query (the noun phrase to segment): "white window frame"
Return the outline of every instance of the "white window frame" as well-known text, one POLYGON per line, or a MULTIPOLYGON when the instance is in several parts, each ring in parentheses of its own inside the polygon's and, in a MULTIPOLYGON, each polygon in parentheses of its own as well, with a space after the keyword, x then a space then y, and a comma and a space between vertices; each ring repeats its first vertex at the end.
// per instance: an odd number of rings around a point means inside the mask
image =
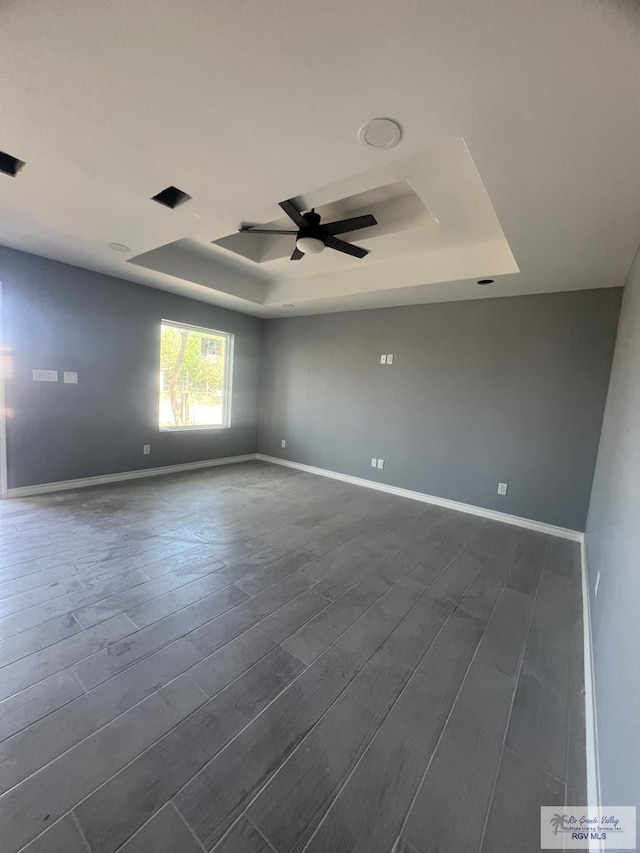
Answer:
MULTIPOLYGON (((207 328, 172 320, 162 319, 160 326, 160 341, 163 326, 169 326, 180 329, 184 329, 200 333, 219 336, 226 339, 225 351, 224 382, 223 420, 222 424, 200 425, 189 425, 159 426, 159 432, 186 432, 206 430, 218 430, 231 428, 232 402, 232 386, 234 351, 234 334, 225 331, 207 328)), ((161 391, 158 384, 158 412, 161 391)))

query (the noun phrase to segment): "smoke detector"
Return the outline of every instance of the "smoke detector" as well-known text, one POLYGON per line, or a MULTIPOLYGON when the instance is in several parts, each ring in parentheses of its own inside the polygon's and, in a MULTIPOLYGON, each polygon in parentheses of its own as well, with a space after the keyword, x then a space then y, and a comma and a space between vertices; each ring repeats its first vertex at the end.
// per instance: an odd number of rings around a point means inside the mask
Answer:
POLYGON ((362 144, 370 148, 380 150, 385 150, 394 147, 400 142, 402 135, 402 131, 398 123, 393 120, 386 118, 375 118, 362 125, 358 132, 358 138, 362 144))

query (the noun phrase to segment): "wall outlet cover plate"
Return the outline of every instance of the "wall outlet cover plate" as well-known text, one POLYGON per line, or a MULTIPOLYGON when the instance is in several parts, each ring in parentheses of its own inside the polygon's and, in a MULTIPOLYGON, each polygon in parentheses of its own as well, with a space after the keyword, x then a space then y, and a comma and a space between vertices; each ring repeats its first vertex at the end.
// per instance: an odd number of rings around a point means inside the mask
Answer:
POLYGON ((39 369, 32 369, 32 377, 33 381, 42 382, 59 382, 59 375, 57 370, 39 369))

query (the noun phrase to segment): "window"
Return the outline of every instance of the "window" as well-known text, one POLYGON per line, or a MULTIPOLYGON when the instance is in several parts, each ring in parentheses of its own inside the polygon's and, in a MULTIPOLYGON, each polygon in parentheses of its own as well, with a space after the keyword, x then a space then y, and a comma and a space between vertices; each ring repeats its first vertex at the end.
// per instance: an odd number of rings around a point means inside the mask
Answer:
POLYGON ((230 426, 231 372, 233 353, 233 335, 162 320, 161 329, 160 364, 159 425, 161 430, 182 429, 217 428, 230 426))

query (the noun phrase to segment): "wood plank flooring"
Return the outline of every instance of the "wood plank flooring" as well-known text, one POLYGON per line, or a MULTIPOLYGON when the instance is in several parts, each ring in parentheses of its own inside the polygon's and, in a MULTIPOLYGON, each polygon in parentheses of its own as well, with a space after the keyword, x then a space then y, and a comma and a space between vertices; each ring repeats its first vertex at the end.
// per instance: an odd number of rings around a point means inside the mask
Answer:
POLYGON ((539 850, 539 805, 583 804, 586 792, 580 568, 578 545, 564 540, 262 463, 245 464, 0 504, 0 819, 3 853, 434 853, 526 853, 539 850))

